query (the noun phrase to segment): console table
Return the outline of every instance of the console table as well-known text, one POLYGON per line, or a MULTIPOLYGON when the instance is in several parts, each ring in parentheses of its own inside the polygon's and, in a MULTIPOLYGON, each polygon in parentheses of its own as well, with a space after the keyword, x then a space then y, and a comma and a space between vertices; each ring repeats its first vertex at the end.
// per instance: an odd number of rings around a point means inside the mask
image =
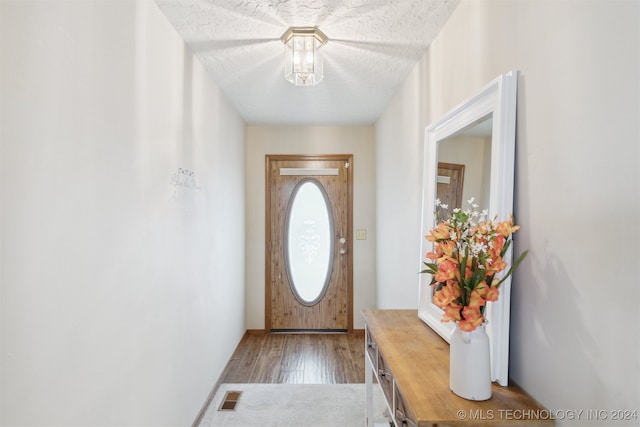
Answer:
POLYGON ((515 386, 503 387, 494 383, 492 387, 492 398, 486 401, 471 401, 458 397, 449 388, 449 344, 418 318, 417 310, 364 310, 366 336, 365 369, 367 427, 373 427, 373 376, 375 375, 397 427, 405 426, 414 427, 438 427, 468 425, 479 426, 499 425, 520 426, 548 426, 554 424, 552 414, 515 386))

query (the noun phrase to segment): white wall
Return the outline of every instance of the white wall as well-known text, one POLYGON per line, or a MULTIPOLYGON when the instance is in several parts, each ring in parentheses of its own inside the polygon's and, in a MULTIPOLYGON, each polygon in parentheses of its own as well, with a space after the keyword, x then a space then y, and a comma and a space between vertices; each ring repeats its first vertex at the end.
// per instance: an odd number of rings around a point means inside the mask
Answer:
POLYGON ((244 125, 152 1, 1 1, 0 5, 1 253, 0 425, 116 426, 184 426, 192 423, 244 331, 244 125), (200 189, 192 190, 168 185, 178 167, 195 171, 200 189))
MULTIPOLYGON (((638 325, 640 277, 635 264, 640 256, 639 104, 640 3, 633 1, 530 1, 468 0, 462 2, 376 126, 377 138, 378 299, 382 306, 415 306, 411 296, 416 281, 409 277, 419 266, 411 253, 419 248, 420 226, 413 213, 418 211, 420 170, 415 159, 422 155, 422 129, 501 73, 519 69, 515 213, 522 230, 517 233, 516 251, 527 249, 531 252, 513 279, 510 368, 511 378, 552 410, 640 409, 640 361, 638 325), (389 244, 392 237, 403 244, 389 244), (408 225, 406 213, 412 212, 408 225)), ((587 422, 585 411, 580 425, 587 422)))
POLYGON ((374 132, 372 126, 302 126, 298 127, 248 126, 246 132, 247 147, 246 162, 247 172, 246 195, 247 217, 247 265, 246 276, 247 280, 246 321, 248 329, 263 329, 265 325, 265 253, 264 249, 265 229, 265 154, 353 154, 354 158, 353 175, 353 229, 367 229, 367 240, 354 240, 353 264, 354 264, 353 302, 354 328, 359 329, 365 328, 361 313, 361 309, 375 307, 375 247, 377 238, 375 231, 375 180, 374 157, 374 132))
POLYGON ((425 97, 421 90, 418 72, 413 72, 408 78, 383 115, 376 123, 375 129, 376 189, 376 231, 378 244, 376 248, 377 306, 382 309, 399 308, 407 308, 418 309, 418 273, 422 268, 420 261, 420 241, 422 196, 422 139, 424 131, 424 121, 420 116, 425 97))

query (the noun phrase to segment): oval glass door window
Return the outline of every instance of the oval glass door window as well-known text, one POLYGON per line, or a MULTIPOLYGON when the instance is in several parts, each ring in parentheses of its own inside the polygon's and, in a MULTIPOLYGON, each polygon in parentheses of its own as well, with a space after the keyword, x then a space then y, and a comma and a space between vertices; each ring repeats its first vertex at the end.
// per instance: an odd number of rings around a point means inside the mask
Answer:
POLYGON ((333 257, 333 220, 327 195, 322 186, 316 180, 304 180, 299 182, 292 194, 287 211, 285 231, 285 262, 291 288, 298 301, 305 305, 310 306, 320 301, 326 291, 331 276, 333 257))

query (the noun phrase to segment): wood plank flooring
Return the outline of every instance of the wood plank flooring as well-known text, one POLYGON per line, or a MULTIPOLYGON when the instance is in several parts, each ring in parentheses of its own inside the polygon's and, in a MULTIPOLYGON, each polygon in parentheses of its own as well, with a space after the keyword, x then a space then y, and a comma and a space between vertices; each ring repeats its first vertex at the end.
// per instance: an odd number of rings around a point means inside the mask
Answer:
POLYGON ((357 330, 347 333, 325 334, 292 334, 256 332, 247 332, 237 347, 222 376, 221 383, 274 383, 309 384, 364 383, 364 331, 357 330))

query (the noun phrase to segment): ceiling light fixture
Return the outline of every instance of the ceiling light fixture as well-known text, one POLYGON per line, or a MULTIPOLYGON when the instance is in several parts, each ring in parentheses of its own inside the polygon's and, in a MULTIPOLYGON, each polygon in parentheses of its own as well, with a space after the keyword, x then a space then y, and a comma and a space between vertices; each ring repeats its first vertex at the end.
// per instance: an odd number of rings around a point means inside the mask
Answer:
POLYGON ((328 40, 327 36, 315 27, 291 27, 281 36, 281 40, 285 45, 285 79, 290 82, 298 86, 311 86, 316 84, 323 80, 323 65, 322 56, 319 50, 328 40))

